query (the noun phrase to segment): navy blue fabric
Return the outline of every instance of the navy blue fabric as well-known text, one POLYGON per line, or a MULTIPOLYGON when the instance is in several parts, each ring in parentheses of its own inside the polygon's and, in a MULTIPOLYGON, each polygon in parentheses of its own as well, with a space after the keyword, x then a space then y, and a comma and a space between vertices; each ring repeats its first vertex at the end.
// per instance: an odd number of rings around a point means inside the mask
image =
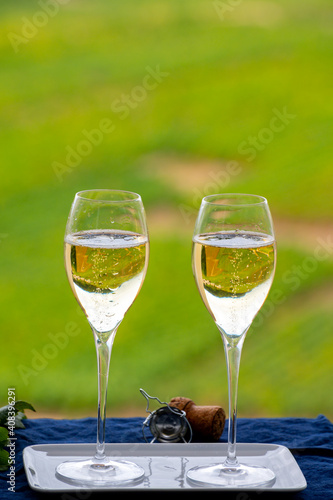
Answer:
MULTIPOLYGON (((296 500, 333 500, 333 425, 323 414, 314 419, 294 418, 266 419, 238 419, 237 434, 237 442, 269 443, 280 444, 292 449, 295 457, 308 483, 308 487, 304 491, 295 493, 279 493, 241 492, 229 494, 224 493, 222 497, 238 500, 266 499, 289 498, 296 500)), ((92 418, 68 420, 38 419, 25 421, 26 429, 16 430, 16 450, 15 493, 8 491, 7 472, 0 473, 0 500, 34 500, 48 498, 67 500, 81 500, 99 498, 110 498, 110 493, 96 493, 92 495, 86 492, 45 495, 34 491, 29 488, 24 471, 22 459, 22 451, 24 447, 35 444, 50 443, 64 443, 95 442, 96 434, 96 419, 92 418)), ((106 428, 106 442, 138 443, 144 442, 141 429, 143 418, 117 418, 107 419, 106 428)), ((220 441, 227 442, 227 423, 220 441)), ((191 492, 187 490, 179 493, 190 494, 191 492)), ((145 492, 145 494, 158 494, 155 492, 145 492)), ((210 495, 214 496, 215 492, 211 491, 210 495)))

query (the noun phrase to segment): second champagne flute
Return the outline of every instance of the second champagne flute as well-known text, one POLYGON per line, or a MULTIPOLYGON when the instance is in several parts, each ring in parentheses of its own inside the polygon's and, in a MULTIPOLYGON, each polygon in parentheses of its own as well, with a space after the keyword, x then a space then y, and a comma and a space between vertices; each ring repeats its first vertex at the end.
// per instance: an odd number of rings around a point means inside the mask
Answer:
POLYGON ((84 312, 92 329, 96 346, 98 370, 98 398, 97 443, 95 456, 87 460, 69 461, 61 463, 56 470, 61 479, 71 483, 87 486, 121 485, 141 480, 145 471, 134 463, 105 456, 105 425, 107 389, 110 359, 113 342, 118 328, 125 314, 134 301, 143 283, 148 263, 149 243, 144 209, 141 198, 138 194, 125 191, 109 190, 84 190, 76 194, 68 219, 65 237, 65 263, 67 275, 74 295, 84 312))
POLYGON ((209 486, 242 487, 250 486, 271 485, 275 480, 275 473, 266 467, 238 463, 236 452, 237 388, 241 352, 246 334, 254 318, 265 301, 272 283, 275 269, 275 241, 272 222, 267 200, 261 196, 242 194, 219 194, 205 197, 202 201, 195 227, 193 239, 192 264, 197 286, 204 303, 215 322, 222 336, 227 363, 229 398, 228 451, 226 459, 215 465, 200 466, 190 469, 187 475, 188 479, 196 484, 209 486))

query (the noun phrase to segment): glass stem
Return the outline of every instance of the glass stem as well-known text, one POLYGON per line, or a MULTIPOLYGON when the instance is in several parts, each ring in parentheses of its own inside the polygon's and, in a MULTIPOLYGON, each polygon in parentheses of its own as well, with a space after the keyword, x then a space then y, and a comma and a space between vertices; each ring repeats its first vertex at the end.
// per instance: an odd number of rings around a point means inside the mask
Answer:
POLYGON ((232 339, 224 334, 222 335, 227 364, 228 380, 229 404, 228 440, 228 445, 227 458, 225 464, 231 467, 235 467, 239 464, 236 455, 236 439, 237 417, 237 402, 238 380, 241 354, 246 332, 237 339, 232 339))
POLYGON ((93 329, 97 355, 98 379, 98 404, 97 427, 97 441, 95 458, 99 460, 105 459, 105 425, 106 413, 107 391, 109 371, 110 362, 112 347, 116 331, 116 330, 112 332, 106 341, 101 341, 98 335, 93 329))

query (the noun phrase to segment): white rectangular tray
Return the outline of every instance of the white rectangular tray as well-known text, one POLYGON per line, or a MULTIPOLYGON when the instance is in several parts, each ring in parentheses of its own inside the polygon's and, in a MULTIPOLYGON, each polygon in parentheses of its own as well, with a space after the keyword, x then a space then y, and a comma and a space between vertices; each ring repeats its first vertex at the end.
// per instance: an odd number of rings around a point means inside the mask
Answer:
MULTIPOLYGON (((194 487, 186 481, 186 472, 194 466, 221 462, 226 457, 227 443, 180 443, 166 444, 154 443, 152 444, 106 444, 106 454, 113 457, 134 462, 141 466, 145 471, 143 482, 131 486, 117 487, 113 486, 88 488, 93 491, 131 489, 170 490, 199 489, 203 491, 203 487, 194 487)), ((23 451, 23 458, 26 475, 31 488, 38 491, 49 492, 60 492, 80 490, 87 490, 87 487, 80 487, 63 482, 55 476, 55 469, 58 464, 64 461, 91 458, 95 453, 95 444, 43 444, 26 447, 23 451)), ((307 483, 294 457, 286 447, 272 444, 248 444, 238 443, 237 448, 237 455, 240 462, 249 464, 264 465, 272 469, 276 475, 276 482, 270 487, 245 488, 248 491, 299 491, 307 487, 307 483)), ((235 487, 222 488, 214 487, 220 489, 234 491, 235 487)))

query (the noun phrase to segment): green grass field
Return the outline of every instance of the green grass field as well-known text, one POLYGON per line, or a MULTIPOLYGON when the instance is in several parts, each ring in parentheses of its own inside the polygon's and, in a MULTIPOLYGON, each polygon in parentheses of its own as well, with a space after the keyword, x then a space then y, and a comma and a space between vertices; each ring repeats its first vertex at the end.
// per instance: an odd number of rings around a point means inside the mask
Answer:
POLYGON ((191 271, 191 232, 201 197, 212 192, 249 192, 267 196, 277 228, 278 260, 275 280, 269 297, 245 340, 240 372, 239 416, 315 416, 320 412, 333 419, 332 373, 333 341, 333 277, 332 114, 332 6, 330 0, 244 1, 233 7, 226 2, 158 0, 112 2, 77 0, 56 4, 46 1, 48 12, 37 1, 0 4, 2 77, 0 81, 1 175, 2 182, 0 240, 2 282, 0 371, 1 393, 5 405, 7 387, 16 387, 17 398, 28 400, 40 411, 59 411, 65 414, 94 415, 97 395, 96 358, 91 332, 70 291, 63 265, 63 235, 70 206, 76 191, 92 188, 126 189, 141 193, 146 208, 151 242, 150 262, 144 286, 117 333, 111 361, 108 414, 144 414, 145 402, 139 392, 140 387, 164 400, 180 395, 192 398, 198 404, 220 404, 227 408, 227 379, 222 343, 217 329, 201 301, 191 271), (291 223, 296 231, 287 236, 282 228, 291 223), (318 227, 324 244, 317 241, 318 227))

